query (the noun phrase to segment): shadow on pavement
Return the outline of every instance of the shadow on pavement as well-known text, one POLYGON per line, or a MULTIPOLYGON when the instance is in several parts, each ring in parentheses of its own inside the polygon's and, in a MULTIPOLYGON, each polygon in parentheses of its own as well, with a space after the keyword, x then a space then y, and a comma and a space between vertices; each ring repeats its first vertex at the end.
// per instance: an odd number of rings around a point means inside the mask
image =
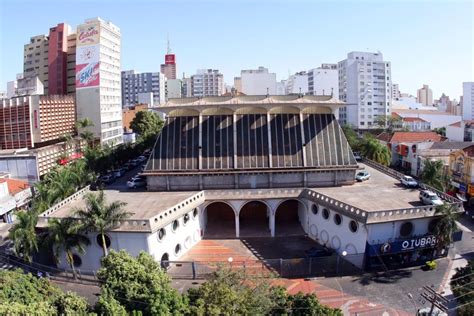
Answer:
POLYGON ((365 274, 353 280, 352 282, 357 282, 363 285, 369 285, 373 283, 384 284, 388 284, 397 283, 400 279, 410 278, 413 274, 411 270, 393 270, 395 271, 378 272, 374 272, 365 274))

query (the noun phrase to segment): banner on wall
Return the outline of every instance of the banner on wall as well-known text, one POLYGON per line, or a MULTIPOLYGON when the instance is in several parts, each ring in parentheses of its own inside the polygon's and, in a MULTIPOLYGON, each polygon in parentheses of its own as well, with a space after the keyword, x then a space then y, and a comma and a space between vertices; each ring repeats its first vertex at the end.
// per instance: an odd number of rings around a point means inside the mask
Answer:
POLYGON ((91 45, 79 47, 77 47, 76 52, 76 64, 80 65, 82 64, 86 64, 95 63, 99 62, 100 52, 100 45, 96 44, 97 45, 91 45))
POLYGON ((99 86, 100 81, 99 74, 99 68, 100 62, 94 62, 87 64, 76 64, 76 89, 88 88, 95 87, 99 86))
POLYGON ((100 25, 98 24, 88 24, 86 25, 82 25, 77 28, 76 48, 77 47, 89 45, 94 45, 99 43, 100 31, 100 25))

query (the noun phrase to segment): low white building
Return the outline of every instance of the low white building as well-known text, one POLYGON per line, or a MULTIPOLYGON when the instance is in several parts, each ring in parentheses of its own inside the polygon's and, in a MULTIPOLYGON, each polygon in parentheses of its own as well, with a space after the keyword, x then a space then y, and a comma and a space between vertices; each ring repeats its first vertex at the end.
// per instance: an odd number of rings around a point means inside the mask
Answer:
POLYGON ((304 94, 308 93, 308 74, 304 71, 302 71, 290 76, 289 77, 286 83, 286 94, 304 94))
POLYGON ((391 111, 403 119, 410 118, 418 118, 430 123, 432 129, 446 127, 451 124, 461 121, 461 116, 449 114, 449 113, 437 111, 435 107, 434 110, 429 110, 407 109, 394 109, 391 111))
POLYGON ((266 94, 275 95, 276 93, 276 73, 270 73, 268 69, 261 66, 257 69, 241 70, 240 81, 240 91, 237 86, 238 91, 243 93, 246 95, 268 95, 266 94))
POLYGON ((338 73, 337 64, 322 64, 320 67, 308 70, 308 94, 313 95, 330 95, 332 94, 337 95, 339 90, 338 73))
POLYGON ((449 140, 450 141, 462 142, 463 141, 473 141, 474 139, 474 122, 472 119, 471 121, 467 120, 463 120, 449 125, 446 128, 446 136, 449 140))

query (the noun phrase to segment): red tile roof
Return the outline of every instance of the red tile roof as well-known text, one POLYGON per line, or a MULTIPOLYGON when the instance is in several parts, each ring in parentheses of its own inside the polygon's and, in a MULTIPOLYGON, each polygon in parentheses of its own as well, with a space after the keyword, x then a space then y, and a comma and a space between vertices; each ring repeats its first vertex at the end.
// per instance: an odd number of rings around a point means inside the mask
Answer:
POLYGON ((14 195, 26 189, 30 188, 28 182, 23 181, 15 179, 11 179, 5 178, 7 179, 0 179, 0 183, 4 183, 7 182, 8 187, 10 195, 14 195))
POLYGON ((377 136, 379 140, 391 143, 400 143, 405 142, 409 143, 426 142, 438 142, 443 140, 442 136, 434 132, 395 132, 392 134, 384 132, 377 136))
POLYGON ((402 119, 404 122, 427 122, 426 120, 416 117, 406 117, 402 119))
POLYGON ((457 127, 461 127, 461 121, 457 122, 456 122, 449 125, 450 126, 457 127))

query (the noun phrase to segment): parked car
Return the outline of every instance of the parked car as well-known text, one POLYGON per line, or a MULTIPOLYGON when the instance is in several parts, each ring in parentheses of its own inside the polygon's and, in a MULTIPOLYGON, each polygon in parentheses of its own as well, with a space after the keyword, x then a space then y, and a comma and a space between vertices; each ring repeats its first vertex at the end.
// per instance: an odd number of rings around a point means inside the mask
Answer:
POLYGON ((356 176, 356 180, 360 182, 364 181, 369 180, 370 176, 369 172, 364 170, 365 171, 361 171, 357 172, 356 176))
POLYGON ((127 187, 131 188, 135 188, 144 187, 146 186, 146 179, 140 178, 136 178, 129 180, 127 183, 127 187))
POLYGON ((307 258, 310 258, 330 256, 333 254, 333 251, 330 249, 326 247, 321 248, 315 247, 313 247, 305 251, 305 254, 307 258))
POLYGON ((146 167, 146 163, 145 163, 141 165, 140 170, 142 173, 146 167))
POLYGON ((442 205, 443 203, 443 201, 434 193, 428 190, 422 190, 424 191, 420 191, 419 198, 422 203, 428 205, 436 205, 434 206, 442 205))
POLYGON ((118 178, 122 177, 126 172, 128 170, 125 168, 119 168, 121 169, 117 169, 113 171, 115 177, 118 178))
POLYGON ((355 152, 353 153, 354 155, 354 159, 355 157, 356 161, 362 161, 362 158, 359 152, 355 152))
POLYGON ((138 161, 143 162, 147 160, 147 157, 142 155, 143 156, 139 156, 136 160, 140 160, 138 161))
POLYGON ((138 174, 137 174, 130 179, 131 180, 141 179, 142 180, 146 180, 146 176, 140 174, 140 173, 138 174))
POLYGON ((99 178, 98 180, 103 183, 106 184, 110 184, 114 182, 115 178, 113 174, 109 173, 109 174, 104 175, 100 177, 99 178))
POLYGON ((410 188, 414 188, 418 187, 418 183, 415 179, 410 176, 403 176, 400 180, 403 185, 410 188))
POLYGON ((142 161, 141 161, 138 159, 134 159, 129 162, 133 167, 134 167, 138 166, 142 161))

